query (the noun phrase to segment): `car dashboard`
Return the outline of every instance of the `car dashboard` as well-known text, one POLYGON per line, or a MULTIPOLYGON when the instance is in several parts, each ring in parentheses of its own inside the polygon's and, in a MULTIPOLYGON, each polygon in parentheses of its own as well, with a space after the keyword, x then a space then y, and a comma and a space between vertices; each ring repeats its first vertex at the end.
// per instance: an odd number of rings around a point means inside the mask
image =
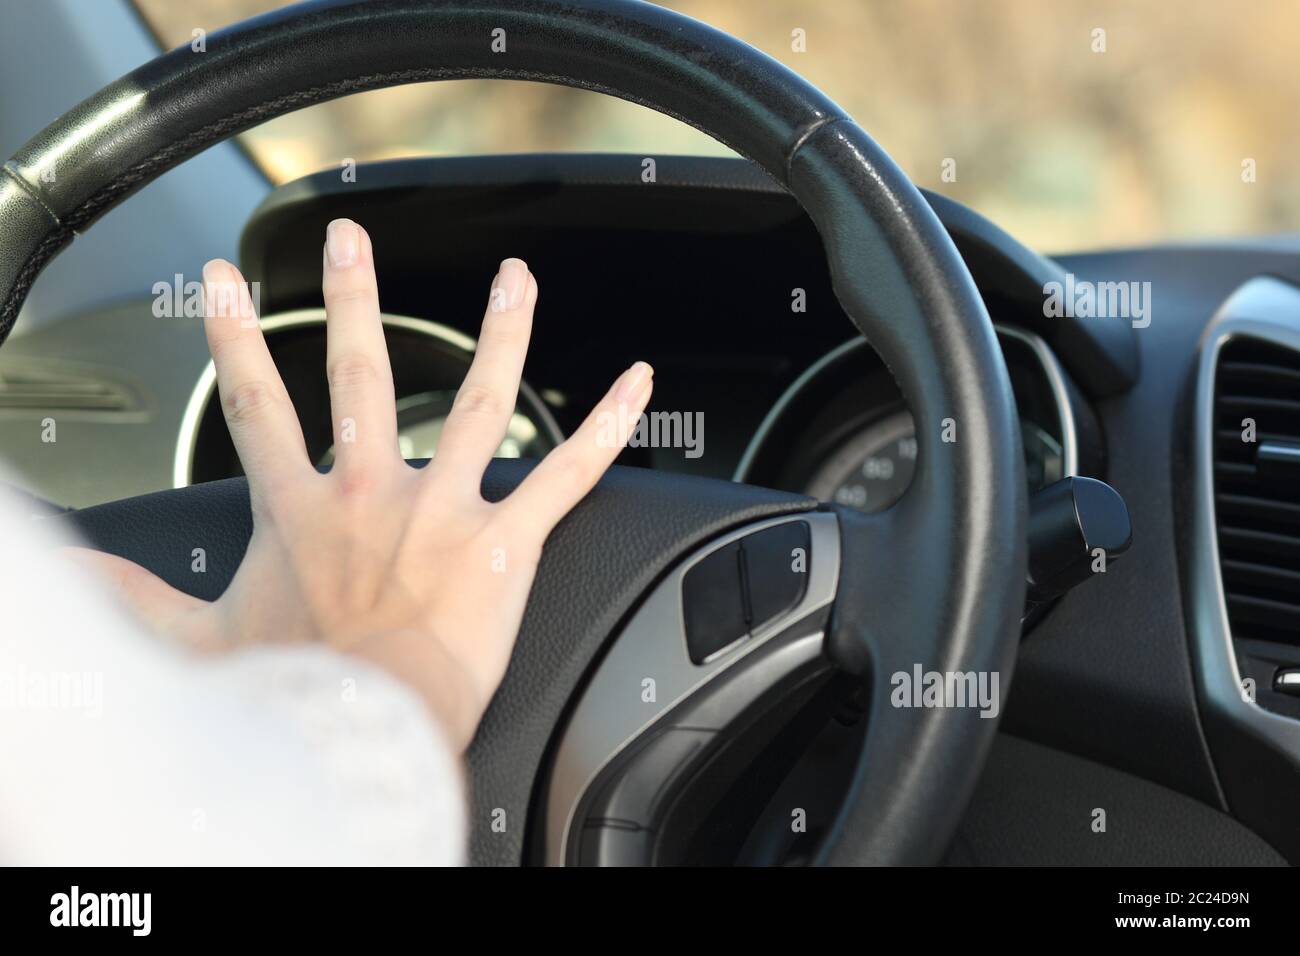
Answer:
MULTIPOLYGON (((532 342, 516 413, 498 454, 538 458, 572 432, 618 372, 639 358, 656 367, 651 423, 619 463, 776 487, 868 512, 886 509, 903 494, 916 467, 916 444, 903 390, 839 308, 816 228, 787 193, 747 160, 659 157, 649 181, 640 155, 503 156, 408 160, 359 165, 353 178, 331 169, 272 190, 245 226, 238 258, 259 299, 267 340, 295 403, 313 461, 325 468, 331 459, 320 285, 320 241, 327 221, 344 215, 364 224, 372 238, 397 393, 402 450, 410 459, 432 456, 451 399, 468 366, 495 264, 506 255, 525 259, 541 284, 532 342)), ((1300 601, 1294 590, 1234 593, 1235 607, 1271 614, 1265 641, 1231 640, 1215 565, 1214 516, 1201 472, 1203 418, 1213 410, 1213 376, 1197 390, 1212 325, 1262 275, 1274 284, 1241 307, 1252 322, 1272 310, 1299 340, 1300 246, 1287 242, 1150 248, 1045 258, 963 205, 926 193, 968 267, 993 320, 1019 413, 1028 491, 1074 474, 1104 479, 1123 494, 1133 519, 1133 547, 1125 560, 1064 596, 1025 633, 1002 726, 1008 733, 1158 788, 1165 818, 1178 818, 1177 799, 1231 813, 1297 860, 1300 840, 1292 809, 1300 794, 1300 736, 1287 699, 1262 694, 1247 716, 1224 695, 1222 678, 1235 666, 1218 651, 1235 647, 1236 666, 1265 684, 1276 669, 1300 664, 1300 601), (1074 279, 1151 283, 1157 303, 1150 325, 1047 314, 1043 297, 1052 284, 1074 279)), ((0 439, 19 484, 52 507, 77 507, 241 473, 218 407, 201 326, 143 294, 14 337, 0 356, 0 439), (41 422, 58 419, 59 442, 42 442, 41 422)), ((1071 852, 1077 862, 1109 861, 1082 845, 1071 852)), ((1240 483, 1243 459, 1222 463, 1240 483)), ((1074 794, 1049 803, 1067 812, 1074 794)))

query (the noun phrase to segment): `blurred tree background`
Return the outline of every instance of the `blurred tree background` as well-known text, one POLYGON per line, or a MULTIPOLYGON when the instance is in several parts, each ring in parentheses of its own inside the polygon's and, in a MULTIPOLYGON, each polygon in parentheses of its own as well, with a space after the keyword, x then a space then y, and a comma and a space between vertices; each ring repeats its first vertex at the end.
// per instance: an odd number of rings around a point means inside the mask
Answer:
MULTIPOLYGON (((664 0, 663 5, 735 34, 804 75, 839 103, 884 147, 916 182, 969 204, 1033 246, 1048 252, 1198 237, 1296 232, 1300 225, 1300 8, 1296 0, 814 0, 664 0), (794 30, 805 31, 806 51, 791 49, 794 30), (1253 161, 1255 182, 1243 179, 1244 162, 1253 161), (956 178, 944 179, 945 160, 956 178)), ((645 155, 728 154, 726 149, 689 127, 638 106, 589 93, 527 83, 460 81, 365 93, 277 119, 244 136, 248 147, 274 181, 282 182, 351 158, 361 161, 405 156, 543 151, 628 151, 645 155)), ((273 0, 136 0, 166 46, 188 43, 196 27, 209 31, 281 5, 273 0)))

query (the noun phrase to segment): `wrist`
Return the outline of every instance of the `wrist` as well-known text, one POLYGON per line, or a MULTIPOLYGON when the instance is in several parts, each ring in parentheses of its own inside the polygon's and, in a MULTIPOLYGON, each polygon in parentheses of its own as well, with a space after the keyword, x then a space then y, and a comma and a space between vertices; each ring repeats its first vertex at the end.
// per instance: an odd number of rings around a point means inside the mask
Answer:
POLYGON ((448 653, 444 645, 428 633, 410 630, 379 633, 358 643, 350 651, 385 670, 418 694, 457 752, 462 752, 468 747, 487 704, 461 663, 448 653))

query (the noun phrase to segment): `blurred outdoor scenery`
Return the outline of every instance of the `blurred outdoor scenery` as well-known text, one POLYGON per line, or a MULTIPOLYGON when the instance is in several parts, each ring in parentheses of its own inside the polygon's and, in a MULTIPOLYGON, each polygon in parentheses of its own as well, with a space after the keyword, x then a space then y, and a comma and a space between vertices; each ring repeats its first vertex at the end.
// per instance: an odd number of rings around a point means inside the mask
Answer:
MULTIPOLYGON (((1201 237, 1297 232, 1300 218, 1300 1, 1278 0, 874 0, 666 0, 661 4, 734 34, 803 74, 846 109, 918 183, 969 204, 1029 244, 1048 252, 1201 237), (806 32, 806 52, 792 51, 792 30, 806 32), (955 160, 956 181, 942 179, 946 159, 955 160), (1254 182, 1243 181, 1243 162, 1253 160, 1254 182)), ((626 151, 656 156, 729 152, 699 132, 641 107, 591 93, 525 83, 459 81, 364 93, 277 119, 246 135, 245 143, 271 178, 280 183, 351 158, 362 161, 404 156, 547 151, 626 151)), ((270 0, 136 0, 166 47, 189 43, 194 28, 214 29, 283 4, 270 0)))

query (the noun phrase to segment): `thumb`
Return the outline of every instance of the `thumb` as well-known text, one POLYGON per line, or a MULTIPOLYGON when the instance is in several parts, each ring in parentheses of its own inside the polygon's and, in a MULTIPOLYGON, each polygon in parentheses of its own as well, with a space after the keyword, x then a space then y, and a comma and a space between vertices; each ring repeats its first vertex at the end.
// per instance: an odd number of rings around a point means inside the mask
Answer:
POLYGON ((108 583, 113 592, 151 629, 195 650, 214 650, 217 644, 217 633, 208 613, 212 605, 208 602, 184 593, 141 566, 125 558, 83 547, 66 547, 61 549, 64 555, 90 572, 93 577, 108 583))

